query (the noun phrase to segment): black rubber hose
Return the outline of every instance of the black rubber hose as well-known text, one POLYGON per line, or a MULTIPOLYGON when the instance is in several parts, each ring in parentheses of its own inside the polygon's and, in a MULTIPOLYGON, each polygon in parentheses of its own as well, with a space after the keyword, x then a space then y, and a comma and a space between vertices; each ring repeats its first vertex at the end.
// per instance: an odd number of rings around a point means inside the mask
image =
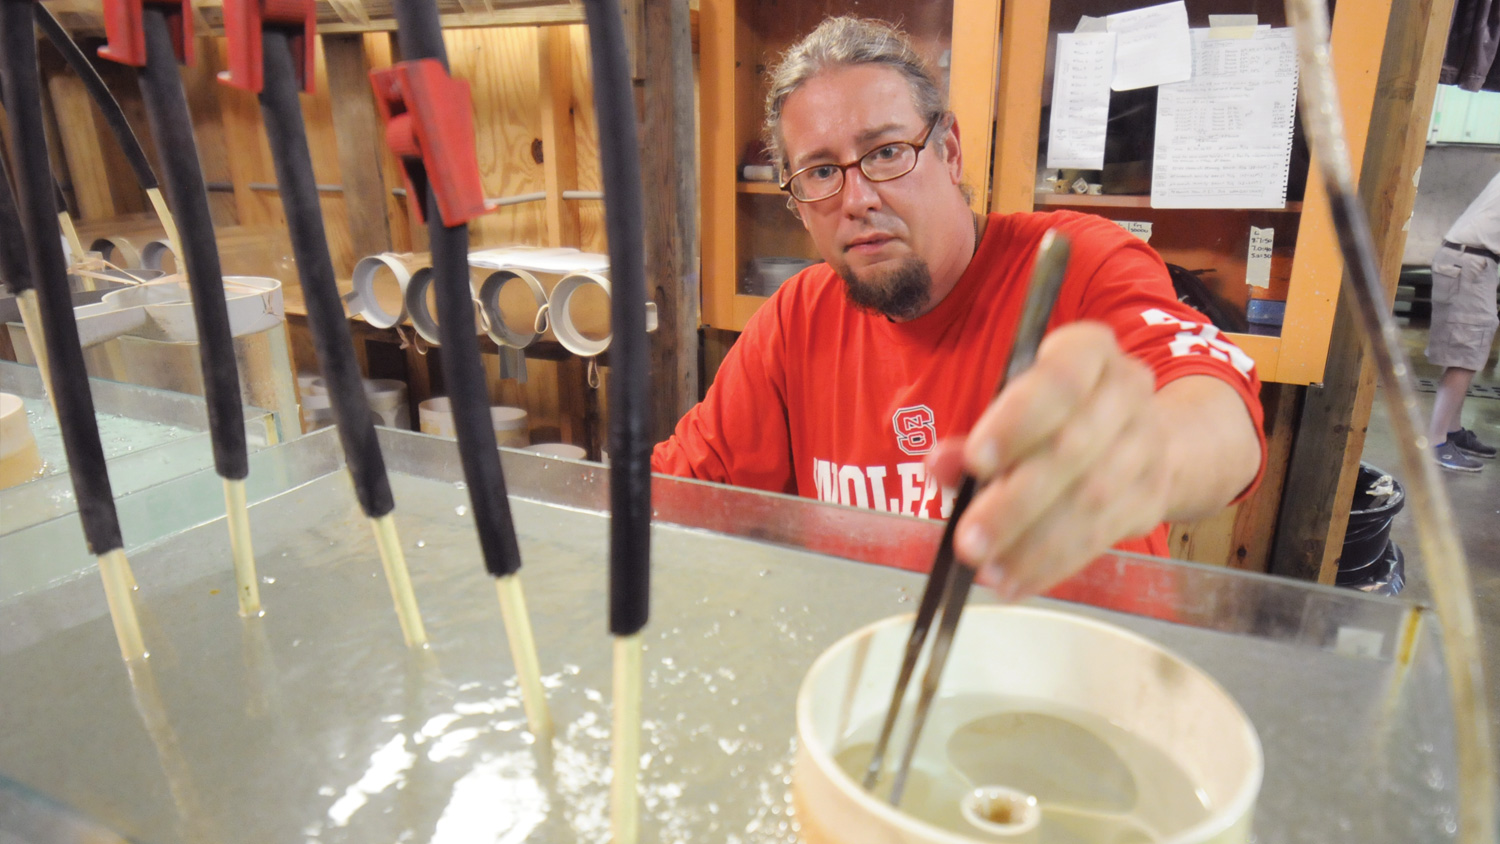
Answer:
POLYGON ((293 60, 285 33, 267 28, 262 36, 264 87, 259 96, 281 196, 319 363, 329 394, 345 456, 360 505, 367 516, 374 518, 388 514, 395 507, 389 481, 353 348, 351 335, 337 287, 307 142, 293 60))
POLYGON ((621 12, 617 0, 584 0, 589 29, 595 105, 598 122, 612 293, 609 404, 611 508, 610 629, 616 635, 632 635, 645 625, 649 617, 651 500, 650 454, 652 446, 649 349, 645 321, 646 298, 642 188, 635 104, 628 68, 621 12))
POLYGON ((246 438, 238 374, 218 253, 191 120, 166 19, 159 9, 148 5, 143 13, 148 61, 138 75, 151 130, 163 158, 166 195, 180 226, 182 261, 187 273, 199 341, 200 356, 216 469, 222 478, 242 481, 248 474, 246 438))
POLYGON ((3 155, 0 155, 0 203, 0 282, 13 294, 17 295, 34 287, 25 246, 26 240, 15 198, 15 184, 3 155))
POLYGON ((67 282, 67 268, 62 249, 43 122, 31 0, 0 0, 0 81, 8 106, 11 146, 17 165, 17 204, 21 212, 27 255, 42 317, 52 380, 51 390, 88 548, 96 556, 123 548, 119 526, 67 282))
MULTIPOLYGON (((469 242, 467 225, 445 226, 429 184, 425 201, 441 345, 440 360, 452 407, 459 449, 486 570, 496 578, 516 573, 520 569, 521 559, 493 428, 487 387, 478 347, 467 256, 469 242)), ((406 59, 436 59, 448 66, 436 7, 431 0, 402 0, 396 4, 400 50, 406 59)))
POLYGON ((117 142, 123 151, 143 191, 158 187, 157 177, 137 137, 118 102, 111 93, 97 70, 52 13, 39 2, 34 5, 36 22, 49 40, 84 84, 92 100, 105 118, 117 142))

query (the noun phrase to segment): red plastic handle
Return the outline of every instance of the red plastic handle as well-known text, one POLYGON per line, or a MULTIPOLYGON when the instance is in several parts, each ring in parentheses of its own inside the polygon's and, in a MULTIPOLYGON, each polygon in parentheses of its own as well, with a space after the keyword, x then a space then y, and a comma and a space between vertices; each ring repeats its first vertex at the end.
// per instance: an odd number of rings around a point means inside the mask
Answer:
POLYGON ((161 7, 167 17, 176 57, 181 64, 192 65, 194 61, 194 47, 191 0, 103 0, 103 13, 108 43, 97 50, 102 58, 135 67, 143 67, 146 63, 145 35, 142 20, 143 7, 147 3, 161 7))
POLYGON ((470 86, 466 81, 453 79, 437 59, 424 59, 404 62, 369 73, 384 123, 387 144, 402 166, 404 181, 412 207, 422 222, 426 222, 426 188, 430 182, 442 222, 449 227, 464 224, 492 209, 485 203, 476 155, 470 86))
POLYGON ((304 92, 313 93, 315 85, 315 54, 312 47, 316 33, 316 8, 314 0, 223 0, 224 25, 228 51, 227 59, 228 69, 219 73, 218 78, 222 83, 258 94, 263 88, 263 67, 262 34, 267 25, 287 29, 299 86, 304 92))

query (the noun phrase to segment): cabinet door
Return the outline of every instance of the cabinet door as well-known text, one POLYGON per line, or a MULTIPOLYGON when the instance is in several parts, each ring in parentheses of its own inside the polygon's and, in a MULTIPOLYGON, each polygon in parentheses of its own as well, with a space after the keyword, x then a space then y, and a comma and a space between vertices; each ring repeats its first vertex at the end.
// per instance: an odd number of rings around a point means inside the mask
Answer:
MULTIPOLYGON (((1057 35, 1074 32, 1084 16, 1102 17, 1154 4, 1137 0, 1053 0, 1007 12, 1000 99, 1015 104, 1001 113, 1001 138, 997 146, 993 208, 1002 211, 1048 211, 1064 209, 1096 214, 1123 224, 1145 237, 1167 262, 1194 273, 1178 289, 1191 288, 1206 311, 1256 359, 1263 380, 1306 383, 1320 379, 1338 290, 1340 261, 1318 175, 1309 176, 1308 154, 1299 126, 1292 138, 1285 204, 1275 208, 1170 209, 1152 206, 1152 180, 1163 175, 1155 159, 1159 88, 1111 93, 1103 170, 1058 172, 1045 169, 1057 35), (1098 195, 1074 193, 1066 187, 1075 182, 1087 186, 1098 195), (1025 32, 1026 41, 1012 41, 1025 32)), ((1374 0, 1373 4, 1353 5, 1334 16, 1334 50, 1352 157, 1357 165, 1362 155, 1390 5, 1389 0, 1374 0)), ((1261 26, 1286 27, 1282 0, 1186 0, 1190 28, 1207 30, 1210 15, 1255 14, 1261 26)), ((1211 116, 1227 120, 1246 110, 1241 103, 1226 101, 1211 116)))
POLYGON ((769 69, 789 47, 830 15, 853 14, 896 22, 913 37, 923 55, 948 89, 950 107, 959 117, 969 180, 976 193, 976 207, 983 209, 987 196, 998 42, 999 0, 716 0, 703 0, 700 10, 700 54, 703 268, 703 319, 706 325, 740 331, 752 314, 790 273, 819 259, 809 238, 786 204, 788 199, 764 164, 762 134, 769 69))

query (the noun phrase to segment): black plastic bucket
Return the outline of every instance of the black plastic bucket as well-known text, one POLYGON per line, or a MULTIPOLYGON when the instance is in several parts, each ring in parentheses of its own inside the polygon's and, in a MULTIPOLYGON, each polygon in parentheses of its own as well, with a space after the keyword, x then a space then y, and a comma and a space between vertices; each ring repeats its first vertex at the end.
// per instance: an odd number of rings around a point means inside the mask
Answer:
POLYGON ((1388 569, 1393 555, 1388 552, 1389 537, 1393 519, 1404 507, 1404 486, 1391 475, 1369 464, 1361 463, 1349 520, 1344 539, 1336 583, 1343 585, 1353 585, 1365 580, 1374 579, 1383 572, 1377 569, 1388 569))

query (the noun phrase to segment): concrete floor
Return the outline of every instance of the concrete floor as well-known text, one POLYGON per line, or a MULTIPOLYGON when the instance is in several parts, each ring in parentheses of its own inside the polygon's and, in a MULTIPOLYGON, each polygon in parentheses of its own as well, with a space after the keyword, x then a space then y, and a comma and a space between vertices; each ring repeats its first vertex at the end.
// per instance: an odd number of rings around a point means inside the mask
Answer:
MULTIPOLYGON (((1500 743, 1500 460, 1489 460, 1479 474, 1442 471, 1468 558, 1477 612, 1485 642, 1484 667, 1493 737, 1500 743)), ((1392 537, 1407 555, 1407 586, 1403 596, 1430 604, 1430 585, 1419 558, 1415 523, 1409 507, 1399 513, 1392 527, 1392 537)), ((1363 459, 1400 477, 1400 462, 1392 431, 1388 408, 1380 395, 1371 415, 1363 459)), ((1474 430, 1484 442, 1500 446, 1500 400, 1470 396, 1463 406, 1464 426, 1474 430)), ((1422 352, 1426 339, 1425 325, 1406 328, 1403 333, 1417 378, 1435 378, 1441 371, 1427 363, 1422 352)), ((1486 369, 1477 375, 1475 384, 1500 385, 1500 344, 1495 345, 1486 369)), ((1430 418, 1434 393, 1418 393, 1424 421, 1430 418)))

